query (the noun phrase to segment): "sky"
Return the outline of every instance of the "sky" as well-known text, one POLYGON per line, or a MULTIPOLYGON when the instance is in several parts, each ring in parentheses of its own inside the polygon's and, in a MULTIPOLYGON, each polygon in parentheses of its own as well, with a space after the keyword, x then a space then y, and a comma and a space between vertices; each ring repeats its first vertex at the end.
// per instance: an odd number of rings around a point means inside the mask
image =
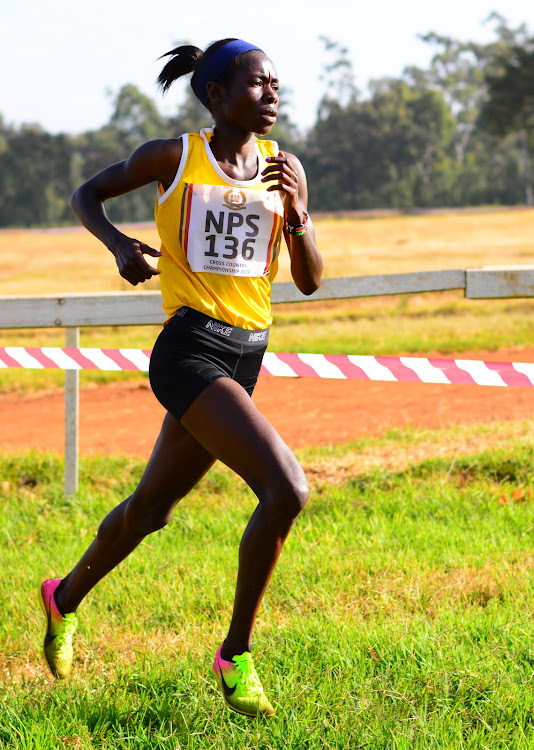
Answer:
POLYGON ((215 0, 156 0, 91 0, 85 4, 64 0, 16 0, 3 7, 0 28, 0 115, 9 124, 38 123, 50 132, 78 133, 105 125, 111 115, 113 95, 126 83, 133 83, 155 100, 162 113, 174 113, 183 99, 186 83, 177 83, 163 99, 154 82, 164 62, 156 58, 184 40, 203 48, 219 38, 240 37, 262 48, 275 63, 282 87, 291 90, 288 114, 302 131, 313 124, 325 84, 319 78, 328 58, 318 37, 322 34, 348 48, 358 87, 364 96, 369 79, 400 76, 407 65, 429 66, 433 48, 417 37, 430 31, 464 40, 489 41, 494 37, 494 26, 485 22, 492 10, 502 14, 513 28, 524 22, 534 37, 534 0, 374 0, 255 0, 223 2, 215 0))

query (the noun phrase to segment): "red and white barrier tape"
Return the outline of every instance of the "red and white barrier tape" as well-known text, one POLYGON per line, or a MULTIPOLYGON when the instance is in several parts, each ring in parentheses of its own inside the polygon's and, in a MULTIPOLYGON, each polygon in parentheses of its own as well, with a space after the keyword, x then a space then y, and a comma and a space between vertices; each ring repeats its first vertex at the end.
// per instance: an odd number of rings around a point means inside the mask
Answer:
MULTIPOLYGON (((313 377, 343 379, 357 379, 379 381, 404 381, 449 384, 474 384, 488 386, 511 386, 534 387, 534 363, 491 362, 472 360, 407 357, 386 357, 362 355, 343 355, 280 353, 267 352, 264 356, 260 374, 288 377, 313 377)), ((0 349, 0 369, 16 367, 35 369, 57 368, 62 369, 93 369, 113 371, 148 371, 151 350, 130 349, 64 348, 45 347, 41 348, 6 347, 0 349)))
POLYGON ((148 371, 151 350, 127 349, 69 348, 43 347, 44 348, 6 347, 0 349, 0 368, 6 368, 19 367, 29 369, 59 369, 72 370, 93 369, 109 371, 148 371))

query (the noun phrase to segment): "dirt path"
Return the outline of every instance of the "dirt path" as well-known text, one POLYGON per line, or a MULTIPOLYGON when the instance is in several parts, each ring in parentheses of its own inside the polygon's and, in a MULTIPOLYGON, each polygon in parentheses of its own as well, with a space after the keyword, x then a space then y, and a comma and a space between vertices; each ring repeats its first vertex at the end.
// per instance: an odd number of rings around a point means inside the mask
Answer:
MULTIPOLYGON (((504 388, 458 385, 434 385, 415 383, 387 383, 351 380, 293 379, 266 376, 259 379, 254 401, 292 448, 343 443, 366 436, 383 434, 392 427, 416 426, 436 428, 457 424, 517 420, 534 416, 534 388, 504 388)), ((164 412, 145 383, 119 382, 82 389, 80 415, 80 453, 123 453, 143 458, 148 456, 158 432, 164 412)), ((64 398, 62 390, 24 396, 0 395, 0 451, 30 448, 64 451, 64 398)), ((462 353, 462 358, 501 361, 534 362, 534 350, 462 353)))

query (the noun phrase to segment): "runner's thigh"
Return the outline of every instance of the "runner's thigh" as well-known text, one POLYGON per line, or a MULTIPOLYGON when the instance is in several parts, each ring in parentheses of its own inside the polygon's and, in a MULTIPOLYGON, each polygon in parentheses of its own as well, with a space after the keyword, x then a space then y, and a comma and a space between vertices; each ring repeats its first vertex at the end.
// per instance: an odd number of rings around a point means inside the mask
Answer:
POLYGON ((160 505, 173 504, 188 493, 206 473, 216 460, 170 413, 164 418, 161 430, 152 453, 139 484, 136 493, 160 505))
POLYGON ((261 499, 265 490, 285 489, 289 485, 302 493, 307 486, 303 470, 289 448, 277 432, 256 407, 244 389, 230 378, 219 378, 200 394, 183 415, 181 423, 211 455, 223 462, 239 474, 261 499))

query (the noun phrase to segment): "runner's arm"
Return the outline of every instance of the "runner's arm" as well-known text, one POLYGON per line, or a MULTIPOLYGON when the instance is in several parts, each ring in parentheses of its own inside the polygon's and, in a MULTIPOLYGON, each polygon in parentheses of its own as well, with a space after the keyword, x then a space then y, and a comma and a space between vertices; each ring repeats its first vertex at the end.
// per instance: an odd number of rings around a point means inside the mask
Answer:
POLYGON ((155 181, 161 183, 165 189, 171 184, 178 167, 182 151, 182 143, 180 139, 150 141, 138 148, 127 160, 111 165, 90 179, 75 191, 71 199, 71 205, 80 222, 106 246, 115 257, 120 274, 135 287, 160 272, 148 264, 144 257, 145 253, 157 258, 162 253, 135 239, 128 237, 118 230, 109 220, 105 212, 104 203, 108 199, 122 195, 155 181))

